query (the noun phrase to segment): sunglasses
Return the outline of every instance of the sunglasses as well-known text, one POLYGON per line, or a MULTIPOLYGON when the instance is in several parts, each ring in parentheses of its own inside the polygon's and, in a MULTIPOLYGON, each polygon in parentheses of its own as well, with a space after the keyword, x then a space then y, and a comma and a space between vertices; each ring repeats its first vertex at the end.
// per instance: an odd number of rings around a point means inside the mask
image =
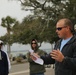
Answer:
POLYGON ((30 43, 33 44, 38 44, 36 43, 30 43))
POLYGON ((62 30, 64 28, 66 28, 66 26, 62 27, 59 27, 55 29, 59 31, 62 30))

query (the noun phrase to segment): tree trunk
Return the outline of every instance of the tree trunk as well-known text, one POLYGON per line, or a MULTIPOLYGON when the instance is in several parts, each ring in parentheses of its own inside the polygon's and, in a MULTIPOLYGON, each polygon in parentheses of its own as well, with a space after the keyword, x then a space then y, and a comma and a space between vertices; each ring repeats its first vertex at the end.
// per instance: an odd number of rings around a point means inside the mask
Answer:
POLYGON ((10 59, 11 53, 11 51, 10 44, 7 43, 7 52, 10 59))

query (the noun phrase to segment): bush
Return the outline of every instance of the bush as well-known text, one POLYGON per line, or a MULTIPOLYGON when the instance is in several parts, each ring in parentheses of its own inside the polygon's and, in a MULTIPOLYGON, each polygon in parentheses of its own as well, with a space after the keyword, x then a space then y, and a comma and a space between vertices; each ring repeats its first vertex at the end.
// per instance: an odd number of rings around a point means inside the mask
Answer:
POLYGON ((16 57, 14 57, 13 56, 12 61, 15 61, 16 59, 16 57))
POLYGON ((23 58, 19 56, 16 58, 16 62, 22 62, 23 58))

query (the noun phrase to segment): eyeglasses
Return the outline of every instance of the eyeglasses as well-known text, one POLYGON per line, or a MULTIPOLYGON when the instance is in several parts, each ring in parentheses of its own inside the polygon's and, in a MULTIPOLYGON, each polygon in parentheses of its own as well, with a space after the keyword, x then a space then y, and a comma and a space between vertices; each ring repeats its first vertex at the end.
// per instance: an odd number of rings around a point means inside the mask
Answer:
POLYGON ((38 44, 36 43, 30 43, 33 44, 38 44))
POLYGON ((62 27, 59 27, 55 29, 59 31, 62 30, 62 28, 66 28, 66 26, 62 27))

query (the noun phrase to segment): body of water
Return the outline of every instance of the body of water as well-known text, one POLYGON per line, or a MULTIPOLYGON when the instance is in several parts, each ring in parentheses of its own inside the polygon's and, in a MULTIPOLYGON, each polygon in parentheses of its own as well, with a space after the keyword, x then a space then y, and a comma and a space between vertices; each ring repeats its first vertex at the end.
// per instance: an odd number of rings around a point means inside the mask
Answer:
MULTIPOLYGON (((30 44, 25 45, 14 43, 11 47, 11 55, 14 56, 18 56, 20 54, 27 55, 25 54, 29 51, 30 47, 31 49, 30 44)), ((43 42, 40 48, 42 50, 47 51, 45 52, 50 53, 52 49, 52 45, 49 43, 45 43, 43 42)), ((7 52, 7 46, 6 44, 3 48, 4 51, 7 52)))
MULTIPOLYGON (((28 50, 23 50, 19 51, 11 51, 11 55, 13 56, 17 56, 21 54, 24 55, 26 55, 28 52, 28 50)), ((49 53, 53 50, 51 49, 40 49, 46 51, 48 53, 49 53)))

